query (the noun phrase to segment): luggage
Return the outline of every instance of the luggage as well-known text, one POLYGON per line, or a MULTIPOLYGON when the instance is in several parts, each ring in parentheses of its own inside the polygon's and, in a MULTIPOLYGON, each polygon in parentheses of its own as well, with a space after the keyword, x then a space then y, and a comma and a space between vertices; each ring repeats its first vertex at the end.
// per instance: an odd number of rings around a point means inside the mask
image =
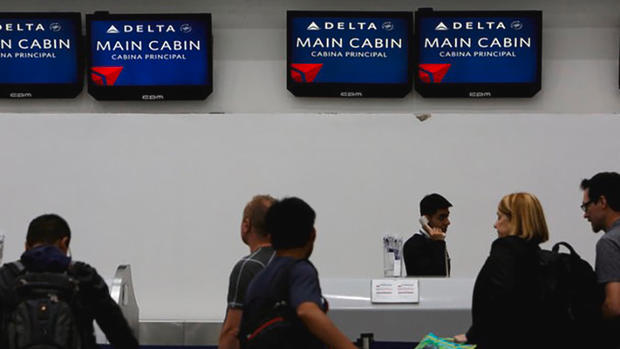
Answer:
POLYGON ((549 325, 554 327, 558 333, 563 333, 573 344, 591 346, 593 339, 597 338, 600 330, 602 318, 601 311, 601 306, 604 299, 604 291, 597 282, 596 274, 588 262, 582 259, 567 242, 557 242, 550 251, 540 249, 539 258, 542 303, 545 307, 550 321, 549 325), (559 252, 561 245, 568 249, 568 253, 559 252))
POLYGON ((18 272, 13 286, 17 296, 15 307, 11 310, 6 325, 6 334, 8 341, 9 349, 81 349, 81 340, 77 326, 76 305, 76 299, 79 286, 77 281, 65 273, 54 273, 46 272, 38 273, 27 271, 20 262, 13 262, 12 268, 18 272))
POLYGON ((289 305, 288 294, 289 272, 296 261, 292 262, 281 269, 273 280, 270 290, 269 297, 256 299, 244 305, 244 310, 239 333, 240 344, 242 349, 302 349, 309 344, 308 336, 309 332, 297 316, 296 310, 289 305))

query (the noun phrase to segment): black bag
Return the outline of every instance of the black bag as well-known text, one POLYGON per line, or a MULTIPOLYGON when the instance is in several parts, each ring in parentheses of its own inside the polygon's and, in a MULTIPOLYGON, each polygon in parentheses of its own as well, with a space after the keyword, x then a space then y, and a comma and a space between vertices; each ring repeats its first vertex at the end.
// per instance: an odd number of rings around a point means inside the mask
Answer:
POLYGON ((82 347, 75 314, 76 308, 76 300, 78 289, 78 282, 66 273, 54 273, 46 272, 38 273, 26 271, 21 263, 15 261, 14 266, 20 271, 16 278, 14 289, 17 297, 15 306, 10 313, 6 329, 9 349, 78 349, 82 347))
POLYGON ((567 242, 558 242, 553 246, 551 251, 545 250, 540 250, 539 259, 539 264, 541 272, 541 292, 543 304, 547 312, 550 326, 554 327, 558 332, 569 338, 572 344, 577 345, 592 344, 592 339, 596 339, 602 321, 601 306, 604 299, 603 289, 598 285, 595 272, 588 262, 582 259, 567 242), (559 253, 560 246, 566 247, 570 253, 559 253))
POLYGON ((311 342, 313 338, 307 338, 310 334, 296 314, 296 310, 289 305, 288 292, 289 271, 296 262, 292 262, 283 267, 276 276, 270 287, 270 297, 256 299, 244 305, 244 309, 240 326, 239 338, 242 349, 296 349, 303 348, 311 342))

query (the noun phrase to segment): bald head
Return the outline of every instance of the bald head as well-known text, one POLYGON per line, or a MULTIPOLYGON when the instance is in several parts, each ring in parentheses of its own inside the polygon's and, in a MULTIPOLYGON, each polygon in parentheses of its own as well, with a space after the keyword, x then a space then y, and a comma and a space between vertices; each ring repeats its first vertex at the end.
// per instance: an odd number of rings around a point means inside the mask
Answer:
POLYGON ((243 213, 243 221, 248 223, 248 232, 254 232, 260 237, 264 238, 268 236, 265 227, 265 217, 267 212, 271 205, 277 201, 276 199, 269 195, 255 195, 252 199, 245 207, 243 213))

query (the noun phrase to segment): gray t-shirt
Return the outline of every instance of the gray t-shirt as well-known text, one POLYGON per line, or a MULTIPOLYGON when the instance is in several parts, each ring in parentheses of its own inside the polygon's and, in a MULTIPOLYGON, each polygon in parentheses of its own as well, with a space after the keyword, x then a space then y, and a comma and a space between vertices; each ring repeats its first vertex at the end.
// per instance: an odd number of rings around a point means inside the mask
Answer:
POLYGON ((620 282, 620 220, 617 220, 612 226, 610 230, 605 233, 599 240, 596 245, 596 271, 598 282, 602 284, 613 282, 620 282))
POLYGON ((243 307, 246 291, 251 280, 271 262, 275 255, 274 249, 270 246, 266 247, 262 247, 237 262, 230 275, 229 282, 228 296, 227 297, 228 308, 239 309, 243 307))

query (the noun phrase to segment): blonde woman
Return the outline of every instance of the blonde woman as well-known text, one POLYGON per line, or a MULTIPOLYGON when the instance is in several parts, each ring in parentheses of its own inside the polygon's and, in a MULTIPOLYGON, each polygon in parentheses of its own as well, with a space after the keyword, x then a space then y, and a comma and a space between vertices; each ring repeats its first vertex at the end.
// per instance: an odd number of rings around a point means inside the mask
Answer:
POLYGON ((540 285, 538 269, 538 258, 539 244, 548 240, 549 234, 542 207, 539 201, 534 195, 527 193, 514 193, 502 197, 497 209, 497 220, 494 225, 499 237, 492 244, 491 251, 484 265, 478 274, 474 288, 472 308, 472 324, 466 335, 457 335, 455 341, 476 344, 478 349, 513 348, 550 348, 557 347, 558 339, 551 330, 552 324, 547 323, 540 295, 540 285))

